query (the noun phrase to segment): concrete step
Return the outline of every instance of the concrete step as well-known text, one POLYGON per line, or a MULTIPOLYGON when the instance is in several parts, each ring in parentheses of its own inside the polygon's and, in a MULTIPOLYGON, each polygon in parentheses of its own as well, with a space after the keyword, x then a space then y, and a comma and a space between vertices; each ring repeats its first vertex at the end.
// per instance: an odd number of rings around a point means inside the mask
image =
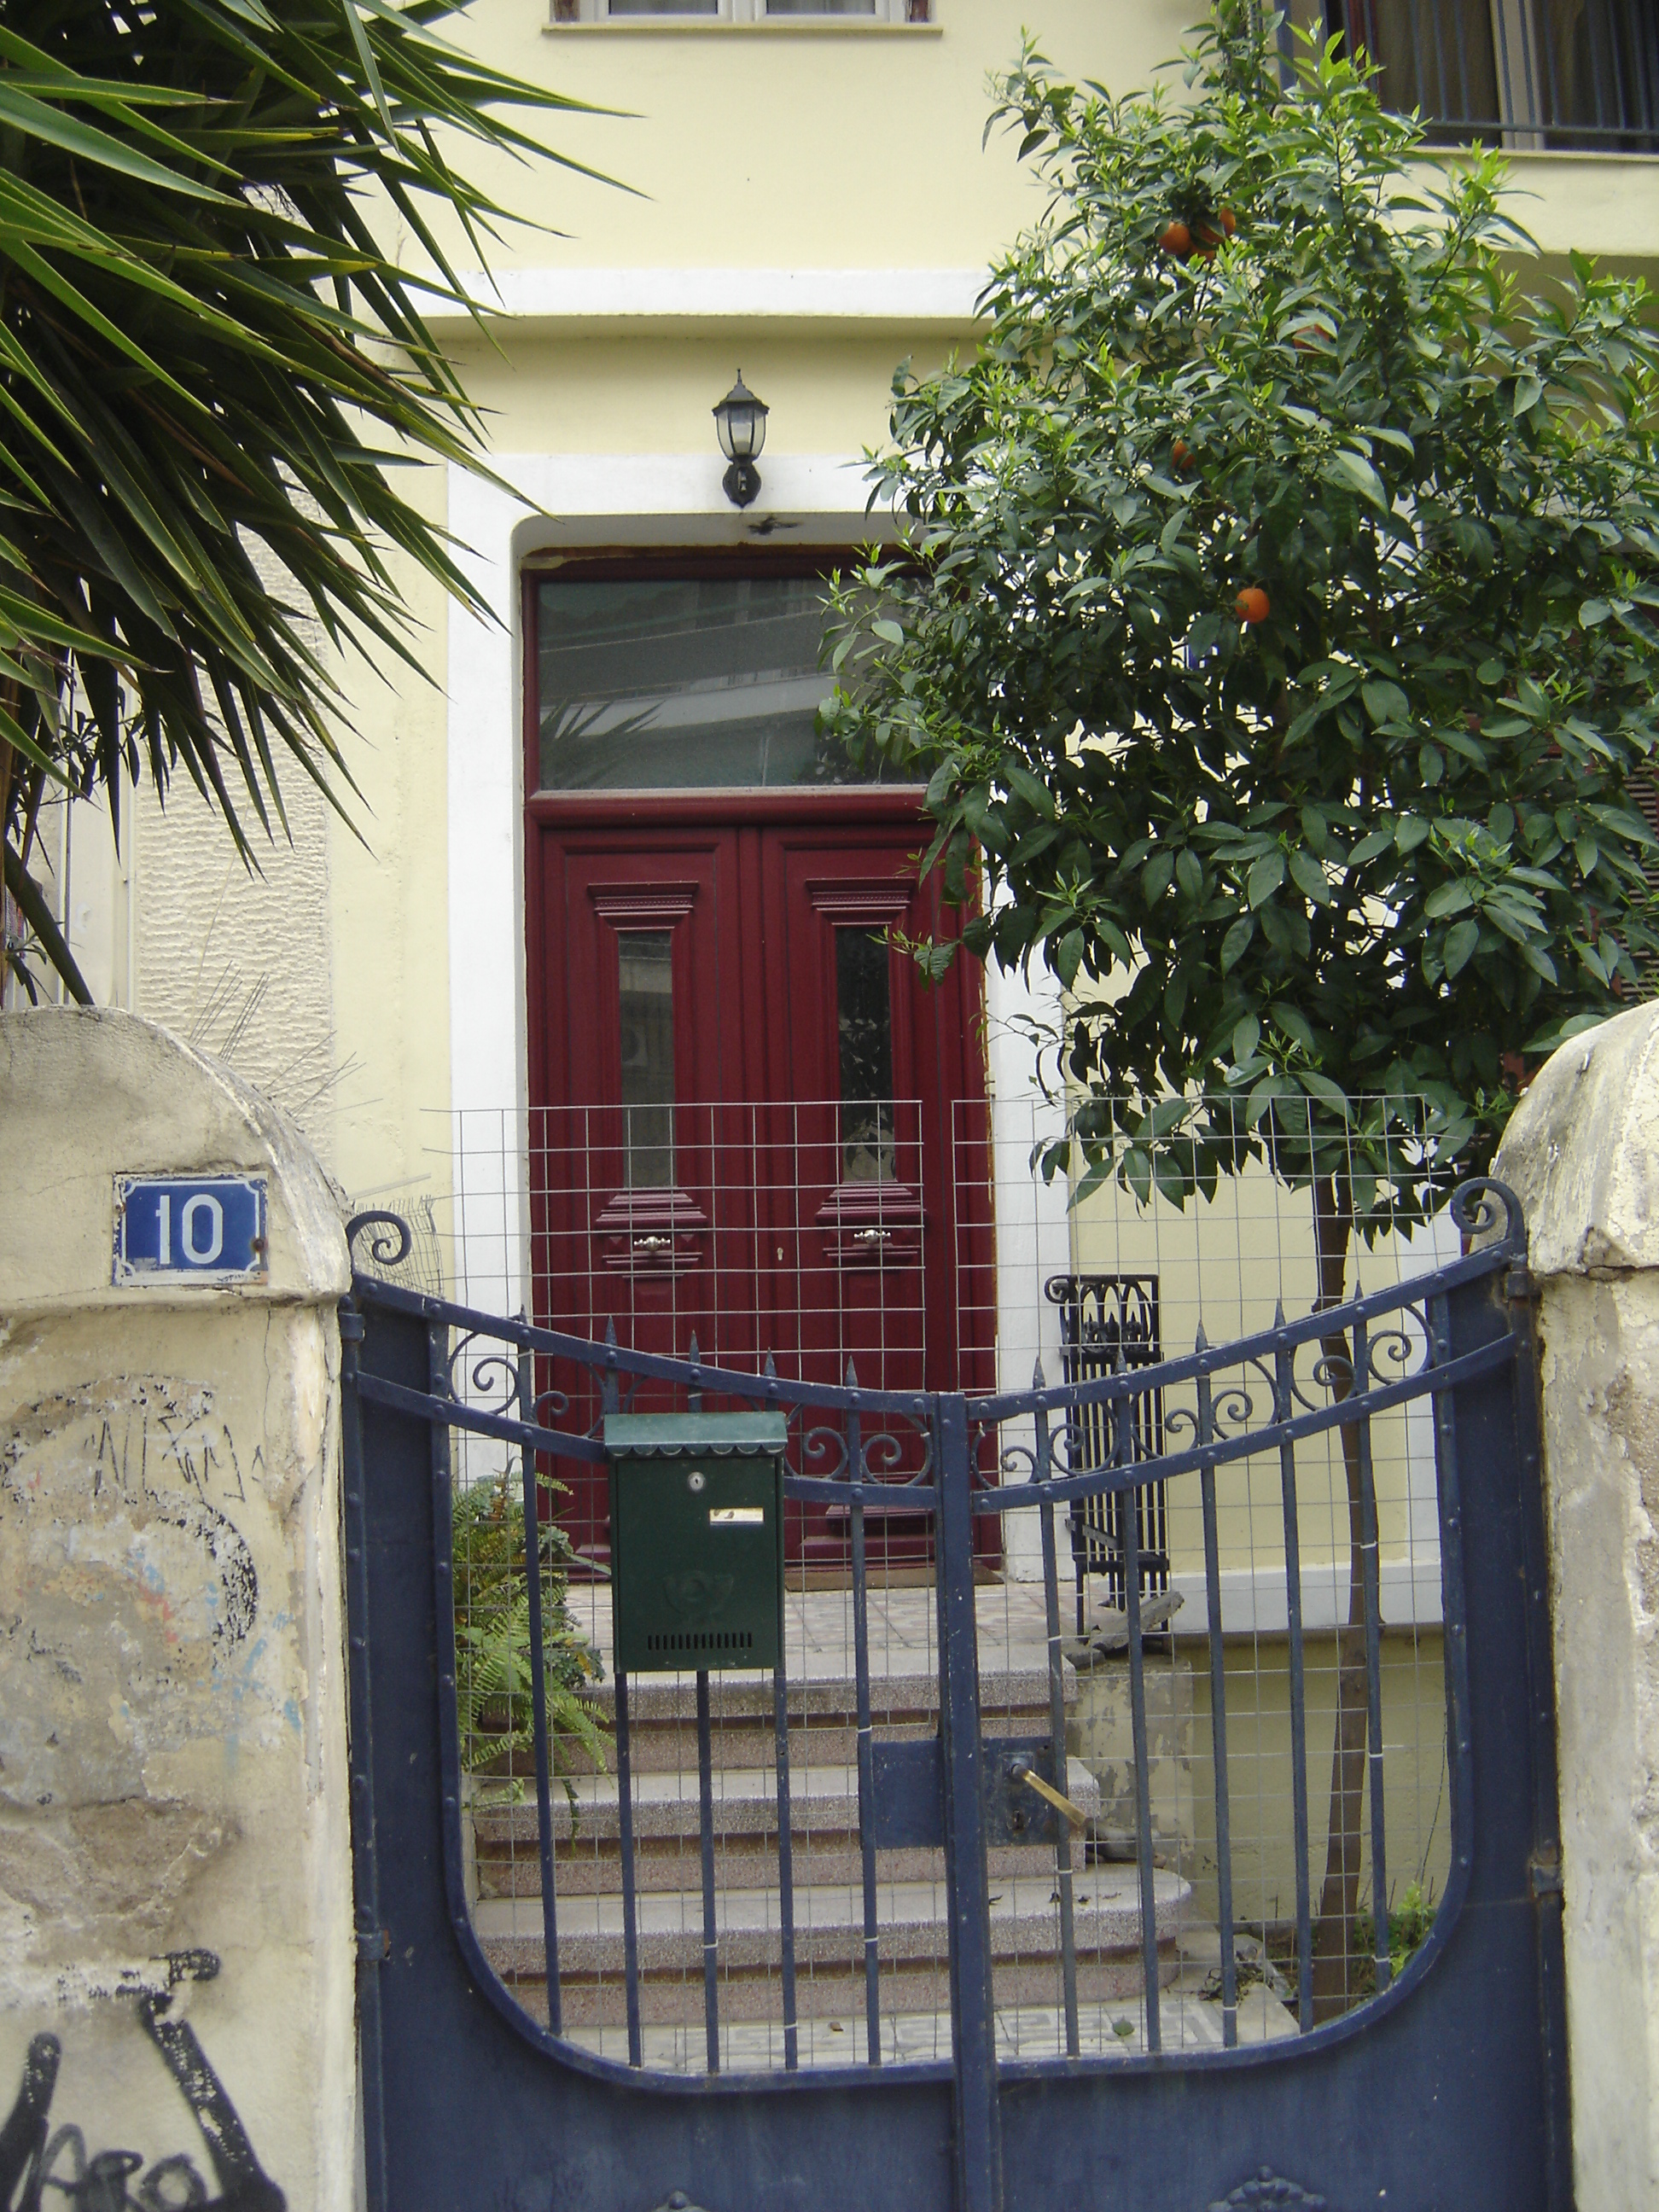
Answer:
MULTIPOLYGON (((910 2013, 949 2007, 946 1887, 942 1881, 883 1881, 877 1893, 882 1981, 886 2002, 910 2013)), ((795 1889, 797 2002, 802 2017, 837 2015, 862 2007, 864 1942, 861 1891, 854 1885, 808 1883, 795 1889)), ((1052 1868, 1041 1874, 997 1876, 991 1893, 990 1928, 999 2004, 1056 2002, 1060 1972, 1058 1895, 1052 1868)), ((1100 1866, 1074 1877, 1074 1930, 1079 1994, 1093 2002, 1139 1992, 1142 1983, 1136 1869, 1100 1866)), ((690 2024, 703 2017, 702 1937, 700 1894, 643 1893, 636 1904, 642 2018, 655 2025, 690 2024)), ((562 2001, 572 2027, 606 2026, 626 2018, 621 1898, 599 1894, 560 1898, 558 1923, 562 2001)), ((781 1954, 776 1887, 722 1890, 716 1904, 721 2012, 732 2022, 781 2017, 781 1954)), ((534 2011, 534 1985, 545 1983, 545 1955, 538 1899, 481 1897, 474 1921, 491 1965, 534 2011)), ((1162 1869, 1154 1875, 1160 1983, 1181 1970, 1176 1940, 1191 1905, 1190 1884, 1162 1869)))
MULTIPOLYGON (((629 1690, 630 1755, 635 1773, 696 1771, 696 1692, 693 1677, 649 1677, 630 1680, 629 1690)), ((735 1672, 711 1677, 710 1710, 714 1763, 720 1768, 770 1767, 775 1757, 775 1723, 771 1676, 735 1672)), ((853 1761, 856 1756, 857 1693, 852 1679, 839 1675, 787 1686, 792 1756, 821 1765, 853 1761)), ((939 1684, 933 1672, 873 1673, 871 1686, 872 1716, 879 1735, 891 1741, 932 1735, 939 1726, 939 1684)), ((981 1676, 981 1705, 986 1734, 1046 1734, 1050 1691, 1045 1668, 988 1670, 981 1676)), ((615 1683, 608 1680, 592 1686, 588 1693, 605 1729, 615 1730, 615 1683)), ((592 1762, 574 1747, 567 1761, 573 1774, 592 1773, 592 1762)), ((1068 1666, 1065 1671, 1066 1702, 1076 1702, 1076 1673, 1068 1666)), ((528 1761, 520 1757, 512 1771, 527 1774, 528 1761)))
MULTIPOLYGON (((856 1767, 814 1764, 791 1769, 792 1840, 799 1883, 862 1882, 856 1767)), ((635 1778, 634 1818, 636 1882, 642 1891, 700 1891, 700 1802, 696 1773, 649 1771, 635 1778)), ((560 1894, 595 1894, 620 1890, 619 1799, 615 1775, 571 1778, 574 1812, 561 1787, 553 1795, 556 1881, 560 1894)), ((740 1767, 715 1773, 713 1791, 717 1873, 722 1882, 741 1887, 775 1884, 778 1828, 775 1772, 771 1768, 740 1767)), ((480 1897, 538 1895, 541 1879, 534 1802, 473 1812, 477 1886, 480 1897)), ((931 1880, 943 1875, 942 1851, 920 1850, 880 1852, 882 1876, 890 1881, 931 1880)), ((989 1856, 993 1874, 1029 1872, 1054 1860, 1050 1844, 999 1847, 989 1856)), ((1098 1784, 1075 1760, 1070 1767, 1073 1796, 1086 1813, 1098 1810, 1098 1784)))

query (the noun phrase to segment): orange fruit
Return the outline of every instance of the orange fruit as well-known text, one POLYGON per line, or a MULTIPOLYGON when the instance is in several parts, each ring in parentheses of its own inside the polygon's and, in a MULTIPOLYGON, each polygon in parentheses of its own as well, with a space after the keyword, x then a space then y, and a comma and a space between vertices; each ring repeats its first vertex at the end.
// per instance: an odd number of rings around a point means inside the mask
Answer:
POLYGON ((1237 220, 1234 213, 1231 208, 1224 206, 1219 210, 1218 219, 1223 233, 1230 237, 1236 234, 1237 228, 1237 220))
POLYGON ((1170 451, 1172 464, 1177 471, 1186 471, 1193 465, 1196 458, 1192 450, 1184 440, 1178 437, 1173 441, 1170 451))
POLYGON ((1161 234, 1158 242, 1163 251, 1178 258, 1183 258, 1190 252, 1192 244, 1191 234, 1187 225, 1177 219, 1170 222, 1161 234))
POLYGON ((1250 586, 1243 589, 1237 593, 1235 602, 1235 611, 1239 620, 1247 625, 1257 623, 1266 619, 1271 611, 1271 605, 1267 593, 1260 586, 1250 586))

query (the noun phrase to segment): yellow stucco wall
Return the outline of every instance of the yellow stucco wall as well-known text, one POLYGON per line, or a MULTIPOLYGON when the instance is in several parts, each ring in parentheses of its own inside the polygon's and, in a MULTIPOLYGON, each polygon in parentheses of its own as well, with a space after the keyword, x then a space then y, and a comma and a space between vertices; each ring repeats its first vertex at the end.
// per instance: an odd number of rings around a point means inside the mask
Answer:
MULTIPOLYGON (((514 237, 504 261, 573 267, 865 268, 965 266, 981 263, 1024 221, 1033 201, 1006 139, 981 155, 986 74, 1018 58, 1022 26, 1030 21, 1057 67, 1136 83, 1176 49, 1197 10, 1191 0, 1048 0, 1039 16, 1009 0, 938 0, 935 23, 916 27, 842 22, 550 27, 545 0, 483 0, 469 15, 470 42, 483 60, 599 106, 629 110, 633 119, 552 118, 543 135, 562 152, 627 180, 640 199, 572 177, 549 180, 546 217, 570 234, 564 241, 514 237)), ((507 161, 480 172, 512 204, 525 205, 524 172, 507 161)))

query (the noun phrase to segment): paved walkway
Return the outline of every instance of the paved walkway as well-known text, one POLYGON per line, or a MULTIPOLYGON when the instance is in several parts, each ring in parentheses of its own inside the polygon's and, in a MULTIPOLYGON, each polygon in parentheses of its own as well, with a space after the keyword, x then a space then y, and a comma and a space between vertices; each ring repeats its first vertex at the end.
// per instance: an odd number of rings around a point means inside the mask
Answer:
MULTIPOLYGON (((1132 2057, 1146 2051, 1145 2008, 1138 1998, 1079 2005, 1079 2053, 1091 2057, 1132 2057)), ((1224 2021, 1220 2004, 1179 1984, 1161 1993, 1159 2009, 1161 2046, 1164 2051, 1221 2049, 1224 2021)), ((1053 2058, 1065 2054, 1063 2015, 1056 2007, 1000 2007, 995 2014, 998 2061, 1053 2058)), ((850 2014, 843 2019, 803 2019, 799 2025, 799 2063, 804 2068, 861 2066, 868 2063, 865 2019, 850 2014)), ((948 2014, 920 2013, 883 2018, 880 2045, 885 2064, 950 2059, 951 2039, 948 2014)), ((721 2066, 725 2071, 779 2071, 785 2063, 781 2026, 738 2023, 720 2031, 721 2066)), ((702 2027, 648 2027, 642 2030, 642 2060, 647 2068, 700 2075, 705 2069, 706 2043, 702 2027)), ((1296 2035, 1296 2021, 1285 2005, 1260 1986, 1242 1993, 1238 2008, 1238 2042, 1244 2046, 1296 2035)), ((574 2030, 568 2039, 580 2047, 626 2063, 629 2045, 625 2027, 574 2030)))

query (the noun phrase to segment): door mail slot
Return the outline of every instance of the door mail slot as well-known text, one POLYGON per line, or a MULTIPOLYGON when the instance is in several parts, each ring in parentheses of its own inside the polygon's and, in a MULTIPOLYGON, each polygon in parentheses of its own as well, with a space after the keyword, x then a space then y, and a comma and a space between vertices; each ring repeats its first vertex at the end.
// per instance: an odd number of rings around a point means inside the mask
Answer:
POLYGON ((781 1656, 784 1415, 765 1413, 608 1415, 603 1437, 610 1462, 611 1547, 616 1666, 629 1673, 775 1668, 781 1656))

